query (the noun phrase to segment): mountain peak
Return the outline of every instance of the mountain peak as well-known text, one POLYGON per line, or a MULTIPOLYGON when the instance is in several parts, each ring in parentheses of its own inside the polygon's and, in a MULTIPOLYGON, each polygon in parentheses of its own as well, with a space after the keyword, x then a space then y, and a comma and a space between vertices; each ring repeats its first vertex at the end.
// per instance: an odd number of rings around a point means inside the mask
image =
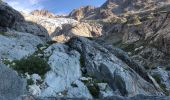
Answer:
POLYGON ((31 14, 37 16, 41 16, 51 18, 55 18, 56 15, 48 11, 48 10, 43 9, 41 10, 35 10, 31 12, 31 14))

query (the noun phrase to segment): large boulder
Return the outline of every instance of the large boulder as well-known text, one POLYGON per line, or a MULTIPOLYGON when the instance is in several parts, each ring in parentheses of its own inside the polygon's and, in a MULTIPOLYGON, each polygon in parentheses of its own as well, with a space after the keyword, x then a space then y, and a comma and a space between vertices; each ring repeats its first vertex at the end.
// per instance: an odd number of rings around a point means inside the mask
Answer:
POLYGON ((46 29, 40 25, 36 24, 37 23, 25 21, 25 19, 21 13, 15 10, 7 4, 1 1, 0 4, 0 14, 1 12, 0 19, 0 31, 4 32, 7 31, 7 28, 13 29, 17 31, 29 33, 39 36, 42 40, 46 41, 50 41, 50 38, 46 29))
POLYGON ((19 32, 23 32, 32 34, 37 36, 42 40, 45 42, 51 41, 51 39, 49 35, 47 30, 42 26, 38 24, 31 21, 22 21, 21 23, 21 21, 16 23, 15 24, 12 28, 15 30, 19 32))
POLYGON ((25 33, 13 31, 9 31, 3 34, 0 34, 0 61, 2 61, 3 62, 8 60, 9 61, 17 59, 20 59, 24 57, 25 56, 27 56, 33 54, 37 49, 37 45, 39 44, 43 44, 44 42, 38 38, 38 37, 28 33, 25 33))
POLYGON ((26 90, 26 83, 24 79, 23 79, 19 76, 18 75, 16 72, 6 66, 2 64, 0 64, 0 70, 1 68, 0 73, 0 99, 3 100, 15 100, 20 96, 25 94, 26 90))
POLYGON ((20 21, 24 20, 24 19, 20 13, 9 6, 7 6, 9 5, 1 1, 0 4, 0 14, 1 12, 0 17, 0 27, 3 28, 7 27, 11 28, 14 24, 15 23, 18 21, 20 21))
POLYGON ((92 97, 87 88, 79 79, 82 77, 81 72, 81 67, 79 62, 80 56, 80 55, 77 51, 73 50, 69 51, 69 47, 63 44, 53 44, 44 51, 44 56, 48 58, 48 62, 51 68, 51 72, 50 70, 46 75, 43 83, 39 85, 35 86, 36 84, 30 86, 33 95, 41 97, 64 97, 75 98, 73 97, 79 98, 83 98, 81 97, 88 98, 92 98, 92 97), (40 91, 36 91, 39 90, 35 88, 39 88, 40 91), (45 88, 42 88, 43 87, 45 88))

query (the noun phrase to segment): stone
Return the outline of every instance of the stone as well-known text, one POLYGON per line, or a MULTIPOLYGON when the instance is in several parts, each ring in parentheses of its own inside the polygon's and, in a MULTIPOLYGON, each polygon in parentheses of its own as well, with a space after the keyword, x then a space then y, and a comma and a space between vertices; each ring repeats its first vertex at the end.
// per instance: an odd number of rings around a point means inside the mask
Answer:
POLYGON ((58 30, 58 31, 54 37, 54 41, 55 40, 59 42, 67 41, 71 38, 75 36, 91 37, 98 37, 102 35, 102 26, 100 25, 94 24, 96 25, 87 24, 89 23, 79 22, 81 23, 70 24, 66 24, 62 25, 62 29, 60 30, 58 30), (63 39, 60 38, 63 37, 63 39))
MULTIPOLYGON (((61 97, 65 97, 74 98, 72 97, 81 98, 83 97, 88 98, 92 98, 86 86, 80 81, 78 81, 81 76, 81 69, 79 61, 80 57, 80 54, 76 51, 75 50, 69 51, 69 47, 63 44, 53 44, 44 51, 46 57, 49 57, 48 62, 52 70, 47 73, 46 74, 43 84, 40 85, 41 88, 43 85, 47 85, 39 91, 34 90, 33 93, 36 95, 34 96, 45 97, 57 97, 55 96, 61 97), (72 84, 76 84, 76 87, 72 85, 72 84)), ((37 85, 36 87, 38 87, 37 85)))
POLYGON ((105 48, 98 44, 82 37, 74 37, 76 38, 72 38, 68 43, 68 44, 71 48, 80 52, 82 57, 83 57, 83 63, 82 63, 85 67, 87 71, 86 75, 90 75, 97 78, 97 79, 106 81, 112 89, 114 91, 118 90, 121 94, 123 96, 133 96, 139 94, 148 94, 152 95, 161 94, 161 91, 156 89, 153 85, 145 80, 136 73, 138 72, 136 72, 121 60, 119 59, 112 53, 105 48))
POLYGON ((5 28, 6 27, 11 28, 14 24, 15 23, 18 21, 24 20, 24 19, 20 13, 12 8, 7 4, 3 2, 0 2, 0 14, 1 12, 0 19, 0 23, 1 21, 0 26, 1 27, 5 28))
POLYGON ((1 68, 0 73, 0 96, 1 100, 14 100, 25 93, 26 91, 26 81, 19 76, 18 75, 16 72, 6 66, 2 64, 0 64, 0 70, 1 68))
POLYGON ((8 31, 8 32, 4 34, 6 35, 0 35, 0 42, 1 40, 0 45, 1 45, 0 48, 0 58, 2 62, 6 61, 6 60, 10 61, 23 58, 23 57, 33 54, 37 49, 37 45, 45 43, 43 41, 36 36, 32 35, 33 34, 19 32, 15 31, 8 31))

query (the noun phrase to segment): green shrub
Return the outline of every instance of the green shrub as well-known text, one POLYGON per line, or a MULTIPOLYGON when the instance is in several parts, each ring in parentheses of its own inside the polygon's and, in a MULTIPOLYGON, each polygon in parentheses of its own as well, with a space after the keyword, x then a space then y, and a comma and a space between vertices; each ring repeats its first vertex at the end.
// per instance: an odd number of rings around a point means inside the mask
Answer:
POLYGON ((165 70, 166 70, 170 71, 170 65, 166 66, 165 70))
POLYGON ((2 61, 4 62, 3 63, 6 65, 11 65, 13 63, 7 59, 6 59, 2 61))
POLYGON ((160 84, 160 86, 164 92, 165 94, 165 95, 169 96, 170 94, 170 93, 167 89, 165 84, 160 84))
POLYGON ((32 55, 26 58, 20 59, 22 60, 18 60, 12 61, 16 64, 11 67, 19 73, 19 74, 23 74, 27 73, 31 75, 32 74, 36 74, 34 73, 38 74, 43 77, 46 72, 50 70, 50 66, 48 64, 46 60, 45 62, 45 60, 34 55, 32 55))
POLYGON ((87 86, 89 91, 92 95, 94 98, 98 98, 99 96, 100 90, 98 85, 97 84, 93 84, 93 86, 87 86))
POLYGON ((161 84, 161 79, 159 75, 154 75, 153 78, 158 82, 156 83, 161 84))
POLYGON ((33 85, 34 83, 35 82, 31 79, 28 79, 27 81, 27 85, 33 85))
POLYGON ((170 93, 166 88, 166 85, 162 83, 161 82, 160 76, 156 75, 152 77, 154 77, 154 78, 160 86, 160 88, 164 91, 165 95, 169 95, 170 93))
POLYGON ((129 44, 124 44, 123 50, 128 51, 126 52, 131 52, 135 50, 135 44, 133 43, 129 44))
POLYGON ((87 87, 91 95, 95 98, 99 98, 100 90, 98 84, 99 83, 103 83, 107 82, 103 80, 91 79, 93 80, 90 79, 88 80, 81 80, 87 87))
POLYGON ((80 63, 81 67, 85 67, 85 63, 84 59, 82 55, 80 55, 80 63))
POLYGON ((5 35, 7 33, 3 32, 0 32, 0 35, 5 35))

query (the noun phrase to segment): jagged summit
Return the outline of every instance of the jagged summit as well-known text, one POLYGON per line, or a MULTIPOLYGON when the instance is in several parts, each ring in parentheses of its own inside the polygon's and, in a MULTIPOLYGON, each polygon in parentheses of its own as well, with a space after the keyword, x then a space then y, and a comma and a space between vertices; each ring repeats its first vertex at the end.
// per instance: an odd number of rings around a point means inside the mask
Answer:
POLYGON ((81 8, 75 9, 69 14, 69 17, 71 17, 77 20, 79 20, 91 14, 91 12, 95 10, 95 8, 96 7, 92 6, 88 5, 90 6, 79 7, 81 8))
POLYGON ((56 16, 56 15, 52 13, 47 10, 43 9, 44 10, 35 10, 30 13, 31 14, 37 16, 41 16, 51 18, 55 18, 56 16))
POLYGON ((148 10, 152 10, 160 7, 170 3, 170 0, 107 0, 101 7, 93 9, 89 9, 88 12, 86 12, 83 10, 87 7, 85 7, 82 9, 83 8, 79 8, 75 10, 70 13, 70 17, 75 18, 79 17, 79 21, 81 19, 100 19, 107 18, 111 16, 118 15, 124 13, 130 12, 130 13, 143 11, 148 10))
POLYGON ((151 8, 161 6, 170 2, 170 0, 109 0, 100 7, 104 9, 108 9, 112 10, 112 12, 117 14, 118 13, 122 13, 128 11, 133 11, 144 10, 153 9, 151 8))

